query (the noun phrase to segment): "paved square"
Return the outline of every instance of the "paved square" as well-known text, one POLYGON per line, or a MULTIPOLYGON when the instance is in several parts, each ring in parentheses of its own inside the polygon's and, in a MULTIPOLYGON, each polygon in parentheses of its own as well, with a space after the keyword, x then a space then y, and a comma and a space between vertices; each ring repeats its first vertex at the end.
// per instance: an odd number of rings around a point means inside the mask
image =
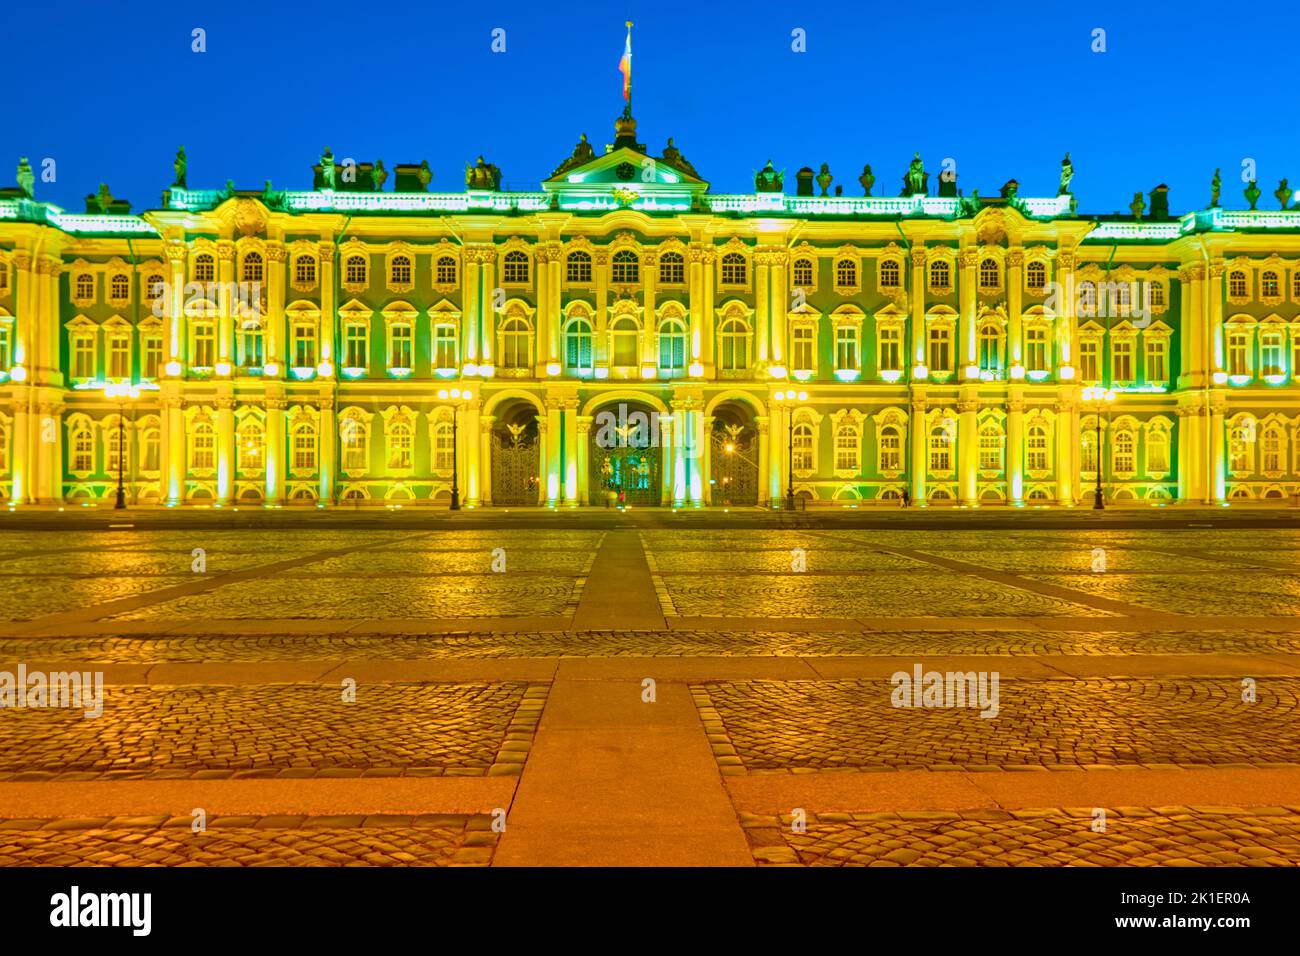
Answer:
POLYGON ((1032 514, 1000 527, 854 527, 849 519, 602 512, 463 516, 453 521, 349 527, 347 520, 240 528, 234 516, 163 516, 126 530, 0 528, 0 672, 100 671, 104 680, 103 716, 50 707, 0 707, 0 865, 652 865, 1298 865, 1300 848, 1300 528, 1204 526, 1218 515, 1145 515, 1139 526, 1060 527, 1032 514), (999 674, 997 717, 958 707, 892 707, 890 674, 926 670, 999 674), (194 807, 207 813, 207 830, 190 829, 194 807))

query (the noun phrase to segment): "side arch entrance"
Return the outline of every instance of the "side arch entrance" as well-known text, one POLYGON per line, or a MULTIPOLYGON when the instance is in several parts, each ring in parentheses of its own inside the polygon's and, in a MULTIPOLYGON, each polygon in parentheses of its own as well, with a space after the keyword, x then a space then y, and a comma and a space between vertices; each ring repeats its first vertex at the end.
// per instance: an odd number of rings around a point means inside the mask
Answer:
POLYGON ((710 438, 710 475, 713 506, 756 506, 759 498, 759 466, 758 431, 754 411, 741 401, 725 401, 713 410, 713 423, 710 438))
POLYGON ((540 471, 540 444, 536 408, 526 400, 516 400, 498 408, 491 435, 491 486, 493 506, 538 506, 541 492, 540 471))

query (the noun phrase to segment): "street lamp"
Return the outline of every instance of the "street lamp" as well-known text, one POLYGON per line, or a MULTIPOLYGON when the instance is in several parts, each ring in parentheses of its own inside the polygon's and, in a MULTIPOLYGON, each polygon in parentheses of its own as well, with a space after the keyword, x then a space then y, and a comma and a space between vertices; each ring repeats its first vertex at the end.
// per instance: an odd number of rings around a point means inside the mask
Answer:
POLYGON ((450 510, 454 511, 461 510, 460 497, 458 482, 458 422, 460 410, 474 397, 471 389, 454 388, 438 390, 437 397, 442 400, 450 400, 453 406, 452 435, 452 478, 450 510))
POLYGON ((1102 443, 1101 411, 1115 400, 1116 394, 1114 390, 1098 386, 1088 386, 1081 393, 1081 400, 1096 408, 1095 420, 1096 430, 1096 483, 1093 509, 1098 510, 1104 509, 1104 503, 1102 483, 1102 466, 1104 459, 1102 443))
POLYGON ((806 391, 777 391, 773 397, 776 404, 787 409, 788 479, 785 502, 785 509, 793 511, 795 507, 795 499, 793 485, 793 410, 794 404, 805 402, 809 396, 806 391))
POLYGON ((118 398, 119 414, 118 437, 119 446, 118 451, 119 457, 118 480, 114 510, 122 510, 126 509, 126 500, 124 482, 126 451, 124 423, 126 405, 129 401, 139 398, 140 390, 138 386, 119 383, 109 383, 104 388, 105 398, 118 398))

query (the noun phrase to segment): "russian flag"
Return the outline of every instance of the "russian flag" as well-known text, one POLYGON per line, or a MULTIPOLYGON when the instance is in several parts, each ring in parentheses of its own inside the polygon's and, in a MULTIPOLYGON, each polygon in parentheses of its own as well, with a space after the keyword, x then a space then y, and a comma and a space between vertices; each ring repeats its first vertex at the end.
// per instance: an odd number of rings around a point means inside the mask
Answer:
POLYGON ((630 101, 630 95, 632 64, 632 56, 630 32, 632 25, 630 21, 627 23, 628 31, 624 53, 619 63, 619 69, 622 73, 624 78, 623 89, 624 99, 630 101))

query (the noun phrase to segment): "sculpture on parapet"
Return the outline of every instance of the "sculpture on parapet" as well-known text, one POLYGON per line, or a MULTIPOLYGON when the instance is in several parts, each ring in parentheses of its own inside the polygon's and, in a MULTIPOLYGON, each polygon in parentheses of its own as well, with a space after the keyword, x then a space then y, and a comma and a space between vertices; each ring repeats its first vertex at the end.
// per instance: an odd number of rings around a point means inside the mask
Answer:
POLYGON ((34 185, 35 179, 33 171, 29 161, 27 157, 21 157, 19 163, 17 170, 17 184, 24 195, 28 198, 34 198, 34 185))
POLYGON ((1069 152, 1067 152, 1061 164, 1060 180, 1059 184, 1058 195, 1070 195, 1070 190, 1069 186, 1074 174, 1073 166, 1071 161, 1069 152))
POLYGON ((858 181, 863 188, 865 196, 871 196, 871 192, 876 179, 872 172, 870 164, 866 164, 863 168, 862 174, 858 177, 858 181))
POLYGON ((904 179, 904 191, 901 195, 908 196, 923 194, 928 194, 928 174, 924 169, 918 151, 909 165, 908 171, 904 179))
POLYGON ((1220 169, 1216 168, 1214 176, 1211 183, 1211 197, 1210 208, 1215 208, 1219 206, 1220 195, 1222 182, 1221 181, 1220 169))
POLYGON ((757 172, 755 176, 755 190, 759 193, 779 193, 783 191, 783 174, 775 170, 771 160, 769 159, 763 169, 757 172))
POLYGON ((174 188, 187 189, 187 160, 185 148, 182 144, 179 148, 173 163, 175 178, 173 185, 174 188))
POLYGON ((498 191, 500 187, 500 170, 494 164, 486 163, 484 157, 480 155, 475 165, 466 165, 466 187, 470 189, 498 191))
POLYGON ((1289 183, 1287 177, 1280 180, 1277 190, 1275 190, 1274 195, 1279 201, 1281 209, 1286 210, 1292 197, 1292 192, 1289 188, 1289 183))
POLYGON ((321 157, 320 162, 322 182, 322 188, 328 190, 333 190, 336 186, 336 172, 334 159, 332 153, 328 147, 326 147, 321 157))
POLYGON ((1258 200, 1262 194, 1260 189, 1258 188, 1256 180, 1252 179, 1244 191, 1244 195, 1248 202, 1251 211, 1255 211, 1258 200))

